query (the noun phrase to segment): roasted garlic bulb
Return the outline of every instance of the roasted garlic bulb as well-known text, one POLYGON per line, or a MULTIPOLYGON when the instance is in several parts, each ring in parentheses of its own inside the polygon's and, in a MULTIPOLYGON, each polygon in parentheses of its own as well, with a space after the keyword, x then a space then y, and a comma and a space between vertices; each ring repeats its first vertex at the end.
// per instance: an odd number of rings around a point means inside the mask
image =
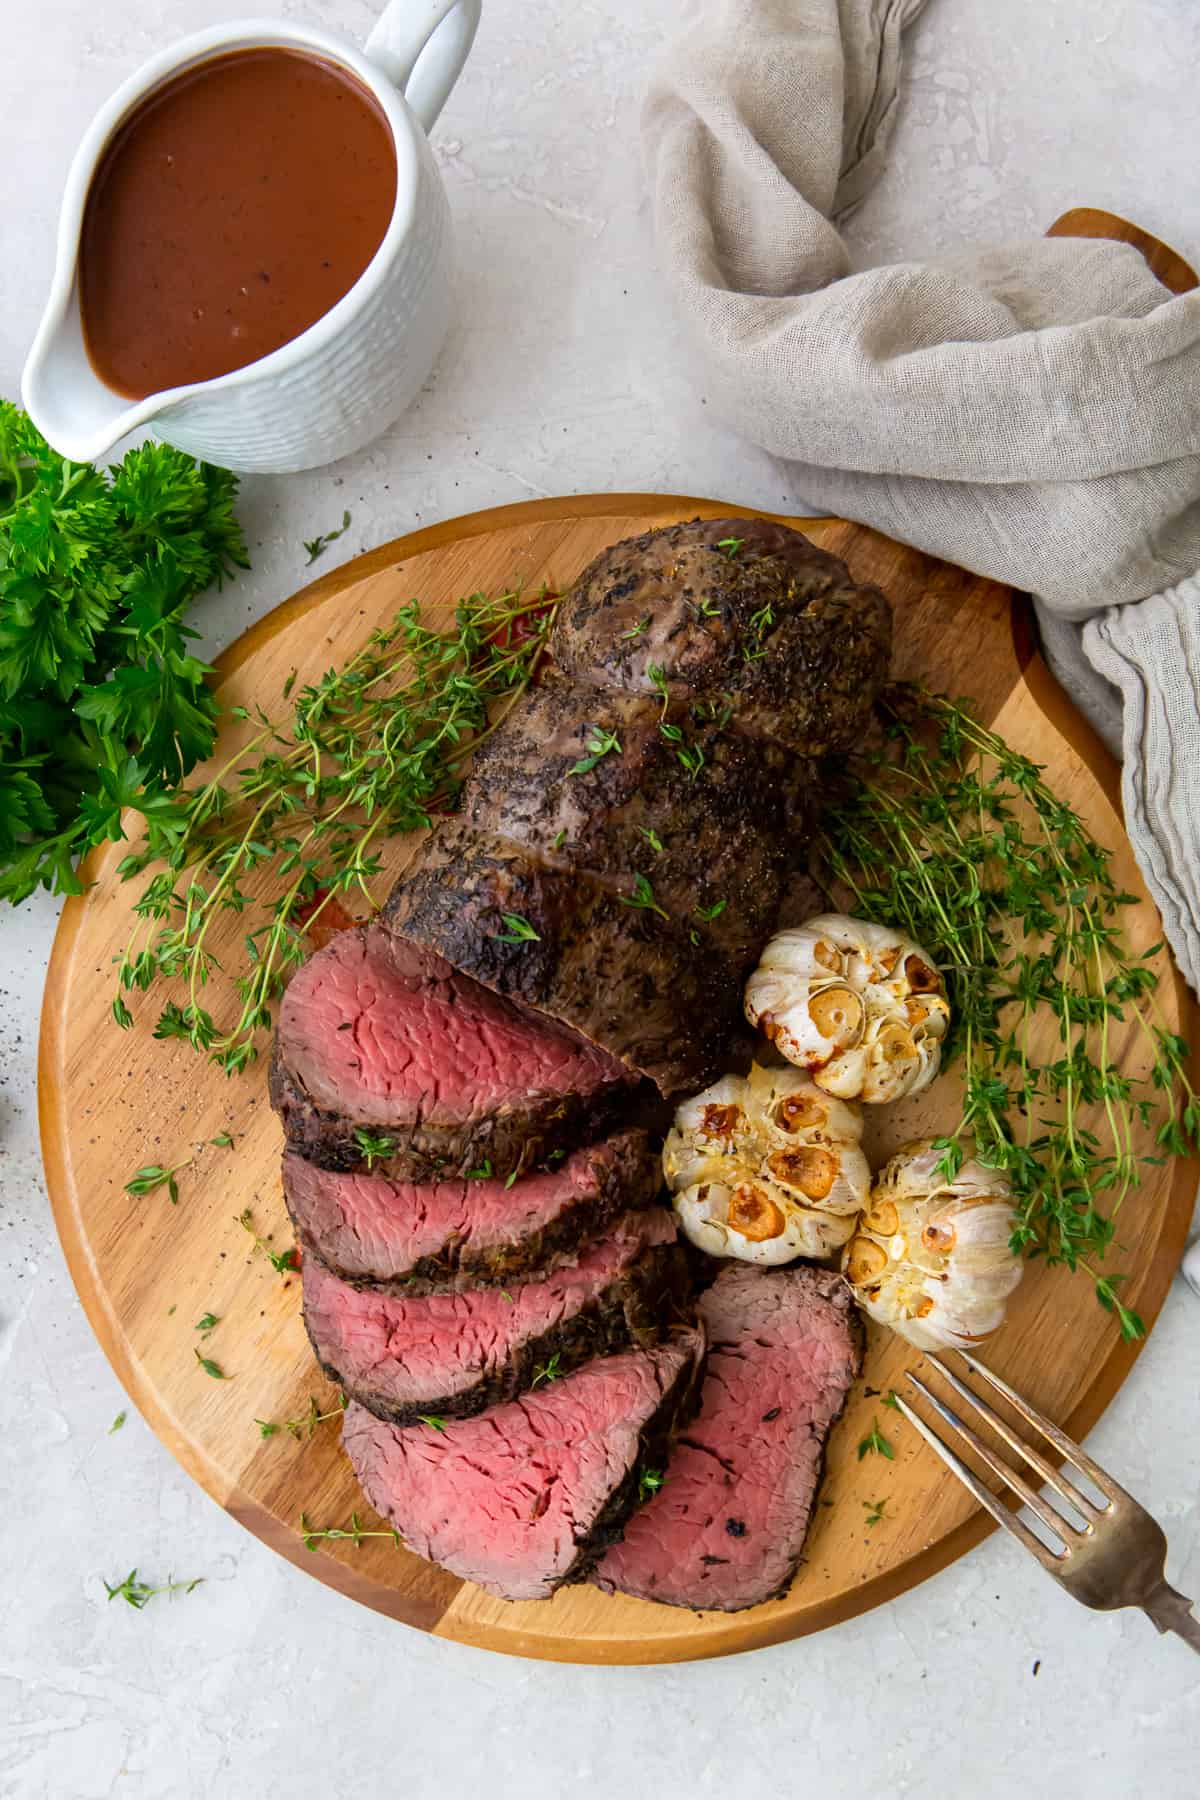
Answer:
POLYGON ((897 931, 862 920, 829 913, 778 934, 769 942, 745 989, 745 1013, 751 1024, 761 1029, 788 1061, 807 1071, 824 1092, 872 1104, 889 1102, 920 1091, 937 1075, 949 1014, 943 983, 928 954, 897 931))
POLYGON ((952 1181, 935 1173, 942 1151, 930 1140, 910 1145, 892 1157, 875 1178, 868 1205, 843 1256, 843 1271, 864 1311, 923 1349, 972 1345, 995 1330, 1003 1321, 1008 1297, 1021 1279, 1023 1265, 1008 1245, 1015 1220, 1007 1177, 973 1159, 965 1161, 952 1181))
POLYGON ((827 1257, 842 1247, 853 1230, 854 1217, 866 1202, 870 1183, 870 1169, 859 1146, 861 1122, 856 1109, 822 1092, 796 1070, 753 1067, 748 1077, 728 1076, 680 1106, 664 1147, 663 1166, 683 1231, 690 1241, 711 1254, 765 1264, 785 1263, 797 1257, 827 1257))

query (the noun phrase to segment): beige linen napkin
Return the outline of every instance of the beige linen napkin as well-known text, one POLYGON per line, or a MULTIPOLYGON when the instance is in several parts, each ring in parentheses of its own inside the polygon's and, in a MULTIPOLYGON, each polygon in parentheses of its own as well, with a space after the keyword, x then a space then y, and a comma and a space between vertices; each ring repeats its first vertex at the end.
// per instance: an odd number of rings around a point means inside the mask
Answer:
POLYGON ((1200 292, 1173 299, 1131 247, 1100 241, 1050 239, 855 273, 837 227, 879 174, 895 113, 902 32, 925 0, 698 0, 651 86, 644 119, 660 258, 713 399, 740 433, 795 465, 808 503, 869 524, 932 553, 1034 593, 1052 665, 1122 758, 1126 825, 1181 967, 1194 988, 1200 986, 1200 292))

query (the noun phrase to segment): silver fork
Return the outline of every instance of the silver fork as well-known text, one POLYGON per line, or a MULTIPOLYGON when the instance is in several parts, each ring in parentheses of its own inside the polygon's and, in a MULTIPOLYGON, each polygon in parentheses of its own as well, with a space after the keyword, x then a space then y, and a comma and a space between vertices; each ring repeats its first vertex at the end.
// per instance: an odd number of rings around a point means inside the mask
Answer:
POLYGON ((971 1354, 958 1350, 968 1369, 987 1383, 1060 1452, 1065 1462, 1087 1478, 1104 1498, 1098 1506, 936 1356, 926 1355, 949 1385, 1081 1519, 1078 1525, 1052 1504, 980 1436, 969 1423, 913 1373, 907 1378, 951 1428, 1030 1510, 1062 1547, 1051 1549, 978 1477, 944 1440, 900 1395, 895 1398, 901 1411, 993 1517, 1078 1601, 1097 1611, 1140 1606, 1161 1633, 1175 1632, 1200 1654, 1200 1620, 1192 1614, 1192 1603, 1165 1581, 1166 1537, 1155 1519, 1068 1436, 971 1354))

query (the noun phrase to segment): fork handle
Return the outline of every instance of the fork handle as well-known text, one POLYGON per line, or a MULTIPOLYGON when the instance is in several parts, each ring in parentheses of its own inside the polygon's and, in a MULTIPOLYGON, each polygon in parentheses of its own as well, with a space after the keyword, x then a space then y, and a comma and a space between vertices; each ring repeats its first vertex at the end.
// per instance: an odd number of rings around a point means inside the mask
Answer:
POLYGON ((1200 1620, 1193 1614, 1191 1601, 1170 1586, 1163 1580, 1141 1607, 1160 1633, 1175 1632, 1200 1655, 1200 1620))

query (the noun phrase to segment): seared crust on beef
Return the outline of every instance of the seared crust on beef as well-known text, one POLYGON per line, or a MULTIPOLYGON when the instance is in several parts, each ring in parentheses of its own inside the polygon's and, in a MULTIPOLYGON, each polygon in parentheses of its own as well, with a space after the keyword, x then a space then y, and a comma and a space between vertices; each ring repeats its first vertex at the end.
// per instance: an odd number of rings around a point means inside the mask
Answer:
POLYGON ((731 703, 739 731, 770 737, 803 757, 817 757, 852 746, 866 726, 876 692, 886 674, 891 642, 891 609, 880 590, 854 582, 845 564, 794 530, 765 519, 727 519, 684 523, 619 542, 602 552, 574 584, 557 621, 552 648, 559 667, 571 680, 599 688, 654 692, 651 668, 663 669, 671 695, 692 700, 721 697, 731 703))
MULTIPOLYGON (((336 1172, 372 1169, 406 1182, 432 1182, 463 1177, 489 1163, 497 1176, 532 1171, 569 1146, 594 1139, 603 1133, 620 1109, 618 1094, 608 1092, 589 1097, 572 1094, 531 1099, 522 1107, 503 1111, 457 1126, 395 1121, 385 1128, 393 1146, 389 1154, 367 1160, 356 1134, 358 1123, 353 1117, 319 1108, 285 1067, 276 1042, 269 1070, 269 1092, 273 1108, 280 1114, 288 1146, 320 1168, 336 1172)), ((370 1130, 377 1135, 384 1129, 372 1123, 370 1130)))
POLYGON ((699 718, 682 702, 664 708, 656 695, 597 693, 557 678, 530 692, 474 759, 454 839, 501 840, 553 870, 573 872, 618 895, 630 896, 637 872, 650 879, 656 901, 671 918, 686 922, 704 948, 751 961, 774 926, 783 877, 791 857, 790 836, 814 779, 810 768, 772 744, 742 737, 703 707, 699 718), (697 774, 689 774, 679 760, 679 741, 662 735, 661 725, 679 729, 685 749, 704 758, 697 774), (616 746, 595 760, 589 746, 614 739, 616 746))
POLYGON ((639 1497, 642 1472, 666 1466, 673 1434, 693 1406, 705 1340, 701 1329, 690 1325, 662 1344, 590 1363, 561 1381, 544 1385, 475 1420, 447 1420, 443 1429, 393 1426, 352 1402, 343 1421, 343 1443, 370 1504, 397 1529, 409 1548, 504 1599, 547 1599, 563 1582, 583 1580, 598 1557, 618 1538, 639 1497))
POLYGON ((646 1346, 691 1317, 689 1273, 680 1245, 666 1239, 670 1217, 656 1209, 615 1226, 625 1241, 602 1240, 578 1261, 534 1282, 494 1289, 402 1299, 342 1283, 313 1258, 305 1265, 304 1320, 318 1363, 336 1386, 380 1417, 405 1426, 428 1416, 463 1419, 505 1402, 545 1380, 556 1380, 581 1364, 639 1343, 646 1346), (642 1219, 647 1227, 643 1241, 637 1234, 642 1219))
POLYGON ((596 1239, 619 1213, 649 1204, 662 1186, 661 1161, 644 1131, 625 1131, 578 1151, 552 1169, 525 1176, 514 1184, 496 1179, 410 1184, 373 1172, 333 1172, 317 1168, 289 1149, 283 1157, 284 1196, 299 1242, 344 1281, 408 1296, 509 1283, 545 1274, 578 1256, 582 1248, 596 1239))

